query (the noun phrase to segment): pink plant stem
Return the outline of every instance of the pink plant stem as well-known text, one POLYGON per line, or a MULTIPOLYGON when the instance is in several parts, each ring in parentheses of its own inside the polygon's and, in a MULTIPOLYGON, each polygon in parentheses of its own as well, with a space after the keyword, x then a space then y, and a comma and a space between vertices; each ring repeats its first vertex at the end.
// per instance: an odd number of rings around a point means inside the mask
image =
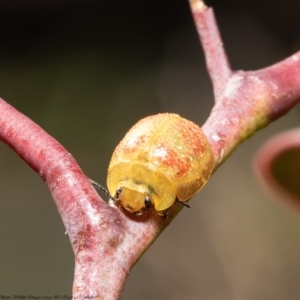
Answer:
POLYGON ((213 84, 216 103, 209 117, 202 128, 206 134, 209 140, 213 150, 216 162, 215 169, 222 163, 243 140, 250 136, 259 129, 284 114, 299 102, 300 96, 300 51, 285 60, 270 67, 261 70, 245 72, 241 71, 237 72, 233 72, 230 68, 226 54, 212 9, 206 7, 202 0, 189 0, 196 26, 205 54, 207 67, 213 84))
POLYGON ((118 299, 121 293, 127 276, 133 265, 145 250, 171 220, 165 220, 155 214, 146 219, 141 218, 137 220, 129 218, 119 209, 108 205, 101 199, 87 178, 80 169, 75 160, 57 141, 47 134, 44 130, 0 98, 0 139, 12 148, 26 162, 39 173, 48 186, 54 199, 72 245, 75 256, 75 274, 73 292, 73 297, 93 297, 93 299, 118 299))
MULTIPOLYGON (((154 211, 139 218, 126 213, 115 207, 107 205, 99 196, 72 156, 54 139, 28 118, 0 99, 0 139, 7 144, 43 178, 50 190, 63 221, 75 255, 75 274, 73 288, 73 298, 92 297, 96 299, 114 300, 119 298, 129 271, 142 254, 181 210, 181 206, 176 204, 171 208, 168 220, 161 218, 154 211)), ((266 69, 249 72, 231 72, 212 10, 206 7, 202 1, 190 0, 191 7, 204 50, 208 69, 213 83, 216 100, 216 104, 203 128, 211 144, 214 154, 217 168, 239 143, 259 129, 285 113, 297 103, 300 97, 300 52, 285 60, 266 69)))
POLYGON ((228 80, 232 73, 232 71, 230 68, 228 60, 223 44, 217 24, 214 14, 213 9, 206 6, 203 1, 199 0, 189 0, 190 4, 191 11, 193 16, 197 31, 201 41, 205 56, 207 69, 213 84, 215 97, 216 101, 218 101, 224 86, 228 80))
POLYGON ((230 77, 225 85, 220 101, 216 103, 209 117, 203 127, 204 131, 208 137, 214 153, 216 161, 215 169, 223 162, 242 141, 252 135, 259 129, 267 125, 272 121, 283 115, 298 103, 300 98, 300 51, 291 57, 283 61, 268 68, 256 71, 242 72, 236 72, 230 77))

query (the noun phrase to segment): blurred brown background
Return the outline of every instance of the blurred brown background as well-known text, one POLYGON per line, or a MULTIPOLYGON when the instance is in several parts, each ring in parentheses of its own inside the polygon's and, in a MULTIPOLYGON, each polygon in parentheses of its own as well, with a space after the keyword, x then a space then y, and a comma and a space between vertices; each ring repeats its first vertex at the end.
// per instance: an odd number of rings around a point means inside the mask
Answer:
MULTIPOLYGON (((160 112, 175 112, 200 124, 205 121, 213 104, 211 85, 205 69, 203 55, 186 1, 60 1, 0 1, 0 96, 39 124, 62 143, 75 157, 88 176, 104 184, 111 152, 132 124, 144 116, 160 112)), ((145 254, 133 269, 125 287, 122 300, 158 299, 163 300, 184 300, 207 299, 211 300, 300 299, 300 220, 267 198, 258 187, 252 172, 252 160, 255 152, 270 135, 299 125, 299 107, 286 116, 260 132, 240 146, 212 178, 205 188, 191 201, 192 209, 184 209, 181 213, 145 254)), ((70 245, 55 206, 44 183, 19 157, 4 144, 0 144, 1 207, 0 212, 0 295, 50 296, 71 294, 74 260, 70 245)), ((214 7, 233 69, 261 69, 282 59, 300 49, 299 13, 300 2, 288 0, 269 1, 265 0, 231 1, 212 0, 207 2, 214 7)))

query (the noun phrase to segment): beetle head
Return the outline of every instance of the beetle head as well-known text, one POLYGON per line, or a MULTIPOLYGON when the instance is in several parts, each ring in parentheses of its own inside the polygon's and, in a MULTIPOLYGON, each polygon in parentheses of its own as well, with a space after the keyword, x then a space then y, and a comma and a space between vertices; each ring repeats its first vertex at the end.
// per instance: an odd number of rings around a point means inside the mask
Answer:
POLYGON ((118 188, 116 192, 115 199, 119 201, 124 208, 125 209, 132 212, 137 213, 141 212, 141 211, 149 209, 153 204, 153 203, 150 197, 144 192, 143 191, 125 187, 124 186, 119 188, 118 188))

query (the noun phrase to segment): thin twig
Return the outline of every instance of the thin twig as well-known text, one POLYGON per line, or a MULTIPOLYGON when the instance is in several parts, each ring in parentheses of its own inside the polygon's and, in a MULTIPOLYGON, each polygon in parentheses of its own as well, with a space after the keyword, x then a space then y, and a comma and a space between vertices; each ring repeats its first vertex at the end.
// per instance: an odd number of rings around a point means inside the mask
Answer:
POLYGON ((213 84, 215 99, 216 103, 220 99, 224 89, 226 83, 232 74, 228 60, 214 14, 213 9, 206 6, 203 1, 199 0, 189 0, 192 13, 198 34, 199 35, 204 52, 208 71, 210 77, 213 84))

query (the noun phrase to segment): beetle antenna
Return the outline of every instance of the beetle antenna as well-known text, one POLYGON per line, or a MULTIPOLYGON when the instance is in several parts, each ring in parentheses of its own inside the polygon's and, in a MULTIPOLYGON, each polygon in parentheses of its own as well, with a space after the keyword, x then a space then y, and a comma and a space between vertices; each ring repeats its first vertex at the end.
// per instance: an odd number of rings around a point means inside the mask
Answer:
POLYGON ((190 208, 192 207, 188 204, 184 202, 177 198, 176 197, 176 201, 182 205, 183 206, 188 207, 186 208, 190 208))
POLYGON ((89 178, 89 180, 96 189, 100 190, 106 194, 110 199, 114 199, 105 187, 104 187, 95 181, 89 178))

